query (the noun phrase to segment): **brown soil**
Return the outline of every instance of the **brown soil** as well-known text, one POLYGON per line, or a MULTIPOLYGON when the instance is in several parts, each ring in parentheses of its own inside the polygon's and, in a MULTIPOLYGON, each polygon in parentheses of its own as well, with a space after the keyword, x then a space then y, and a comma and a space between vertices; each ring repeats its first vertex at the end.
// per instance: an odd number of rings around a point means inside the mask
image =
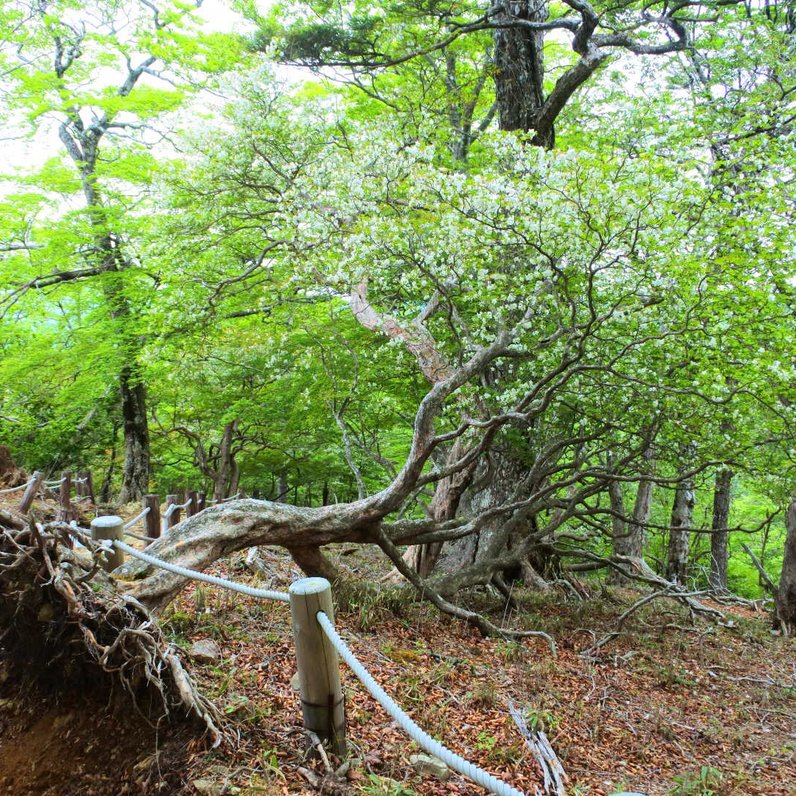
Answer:
POLYGON ((6 681, 0 689, 0 793, 17 796, 124 796, 136 794, 176 793, 186 766, 188 733, 171 728, 166 738, 128 706, 113 711, 108 700, 75 693, 50 696, 30 690, 21 695, 17 684, 6 681))

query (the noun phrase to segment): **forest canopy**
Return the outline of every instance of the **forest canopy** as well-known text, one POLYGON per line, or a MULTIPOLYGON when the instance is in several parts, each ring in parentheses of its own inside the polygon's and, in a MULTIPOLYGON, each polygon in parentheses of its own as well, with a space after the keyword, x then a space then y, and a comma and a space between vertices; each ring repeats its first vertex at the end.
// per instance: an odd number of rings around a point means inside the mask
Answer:
MULTIPOLYGON (((378 545, 404 578, 449 611, 462 588, 489 583, 504 593, 516 579, 538 588, 594 571, 610 578, 759 596, 758 573, 743 544, 778 584, 777 627, 796 633, 796 511, 788 509, 796 498, 796 262, 793 242, 796 11, 790 2, 602 3, 514 0, 504 3, 240 3, 208 9, 179 2, 13 1, 0 10, 3 137, 19 156, 4 166, 0 211, 0 438, 27 470, 92 469, 106 504, 138 501, 147 493, 202 487, 218 501, 244 491, 255 498, 202 514, 152 546, 156 553, 201 568, 223 552, 265 544, 284 545, 308 573, 334 574, 321 548, 345 540, 378 545)), ((140 589, 155 607, 172 597, 180 581, 140 589)))

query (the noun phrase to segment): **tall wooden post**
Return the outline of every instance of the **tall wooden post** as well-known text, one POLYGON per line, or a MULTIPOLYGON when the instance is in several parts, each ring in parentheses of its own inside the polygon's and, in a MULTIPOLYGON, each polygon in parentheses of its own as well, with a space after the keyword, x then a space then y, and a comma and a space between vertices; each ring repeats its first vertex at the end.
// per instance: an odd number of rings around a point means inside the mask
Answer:
POLYGON ((25 514, 29 511, 44 479, 44 472, 37 471, 33 473, 31 482, 23 494, 18 509, 19 513, 25 514))
POLYGON ((179 522, 180 514, 181 510, 179 509, 173 510, 171 514, 168 513, 173 505, 180 505, 179 494, 171 494, 166 496, 166 511, 167 515, 166 522, 166 529, 170 529, 179 522))
POLYGON ((71 502, 72 474, 70 471, 62 471, 59 493, 59 507, 57 515, 59 521, 64 522, 68 522, 73 519, 71 502))
POLYGON ((340 680, 337 654, 315 617, 321 610, 333 621, 334 616, 330 582, 324 578, 313 577, 295 581, 289 588, 292 621, 300 687, 301 702, 304 726, 313 732, 323 741, 328 741, 333 751, 342 757, 346 752, 344 703, 340 680))
POLYGON ((206 506, 207 502, 207 497, 205 492, 199 492, 197 499, 197 509, 199 513, 204 510, 206 506))
POLYGON ((143 508, 150 509, 145 517, 145 522, 146 536, 152 538, 160 538, 161 532, 160 499, 158 494, 146 494, 143 499, 143 508))
MULTIPOLYGON (((111 515, 94 518, 91 523, 91 534, 93 540, 99 541, 107 539, 112 540, 122 540, 124 533, 124 521, 120 517, 111 515)), ((124 553, 114 547, 112 552, 103 554, 103 568, 109 572, 124 564, 124 553)))

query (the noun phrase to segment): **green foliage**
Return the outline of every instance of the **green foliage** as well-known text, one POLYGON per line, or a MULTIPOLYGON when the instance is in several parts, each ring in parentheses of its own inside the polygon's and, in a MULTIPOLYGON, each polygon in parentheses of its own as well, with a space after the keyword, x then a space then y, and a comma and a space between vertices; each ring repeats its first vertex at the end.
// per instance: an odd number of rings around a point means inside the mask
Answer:
POLYGON ((722 772, 710 766, 702 766, 698 771, 685 773, 674 777, 675 785, 669 792, 669 796, 716 796, 720 793, 719 789, 724 778, 722 772))

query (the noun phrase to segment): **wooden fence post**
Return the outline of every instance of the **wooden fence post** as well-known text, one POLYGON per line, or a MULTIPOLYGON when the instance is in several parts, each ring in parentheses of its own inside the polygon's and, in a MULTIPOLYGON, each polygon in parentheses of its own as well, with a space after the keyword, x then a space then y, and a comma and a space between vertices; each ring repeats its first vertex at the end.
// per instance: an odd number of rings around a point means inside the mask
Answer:
POLYGON ((302 711, 305 728, 313 732, 323 741, 328 741, 333 751, 342 757, 346 751, 344 701, 341 687, 337 654, 316 619, 317 612, 322 611, 333 621, 334 617, 330 582, 324 578, 313 577, 295 581, 289 588, 292 622, 298 670, 302 711))
POLYGON ((204 510, 207 504, 207 497, 205 492, 199 492, 197 500, 197 509, 199 513, 204 510))
POLYGON ((92 475, 90 470, 84 470, 82 471, 78 471, 78 480, 76 484, 76 495, 82 497, 87 497, 92 504, 96 503, 94 495, 92 475))
POLYGON ((71 502, 72 474, 70 471, 63 471, 61 475, 61 480, 59 492, 59 508, 57 514, 58 520, 62 522, 68 522, 73 519, 71 502))
POLYGON ((186 514, 187 514, 187 517, 191 517, 198 513, 198 493, 192 490, 187 492, 187 496, 189 503, 186 514))
POLYGON ((152 538, 160 538, 161 532, 160 498, 158 494, 146 494, 143 500, 143 508, 147 508, 150 510, 145 517, 145 522, 146 536, 152 538))
POLYGON ((172 505, 179 505, 180 503, 179 494, 171 494, 166 496, 166 511, 167 515, 166 522, 166 529, 170 529, 179 522, 181 509, 173 510, 171 514, 168 513, 172 505))
POLYGON ((23 494, 22 498, 18 507, 18 512, 24 514, 29 511, 44 479, 44 473, 39 471, 35 471, 32 476, 32 481, 23 494))
MULTIPOLYGON (((93 540, 98 541, 106 539, 115 540, 115 539, 122 540, 124 533, 124 522, 122 518, 112 515, 94 518, 91 523, 91 535, 93 540)), ((114 547, 112 551, 104 554, 103 555, 104 560, 103 567, 108 573, 124 563, 124 553, 114 547)))

